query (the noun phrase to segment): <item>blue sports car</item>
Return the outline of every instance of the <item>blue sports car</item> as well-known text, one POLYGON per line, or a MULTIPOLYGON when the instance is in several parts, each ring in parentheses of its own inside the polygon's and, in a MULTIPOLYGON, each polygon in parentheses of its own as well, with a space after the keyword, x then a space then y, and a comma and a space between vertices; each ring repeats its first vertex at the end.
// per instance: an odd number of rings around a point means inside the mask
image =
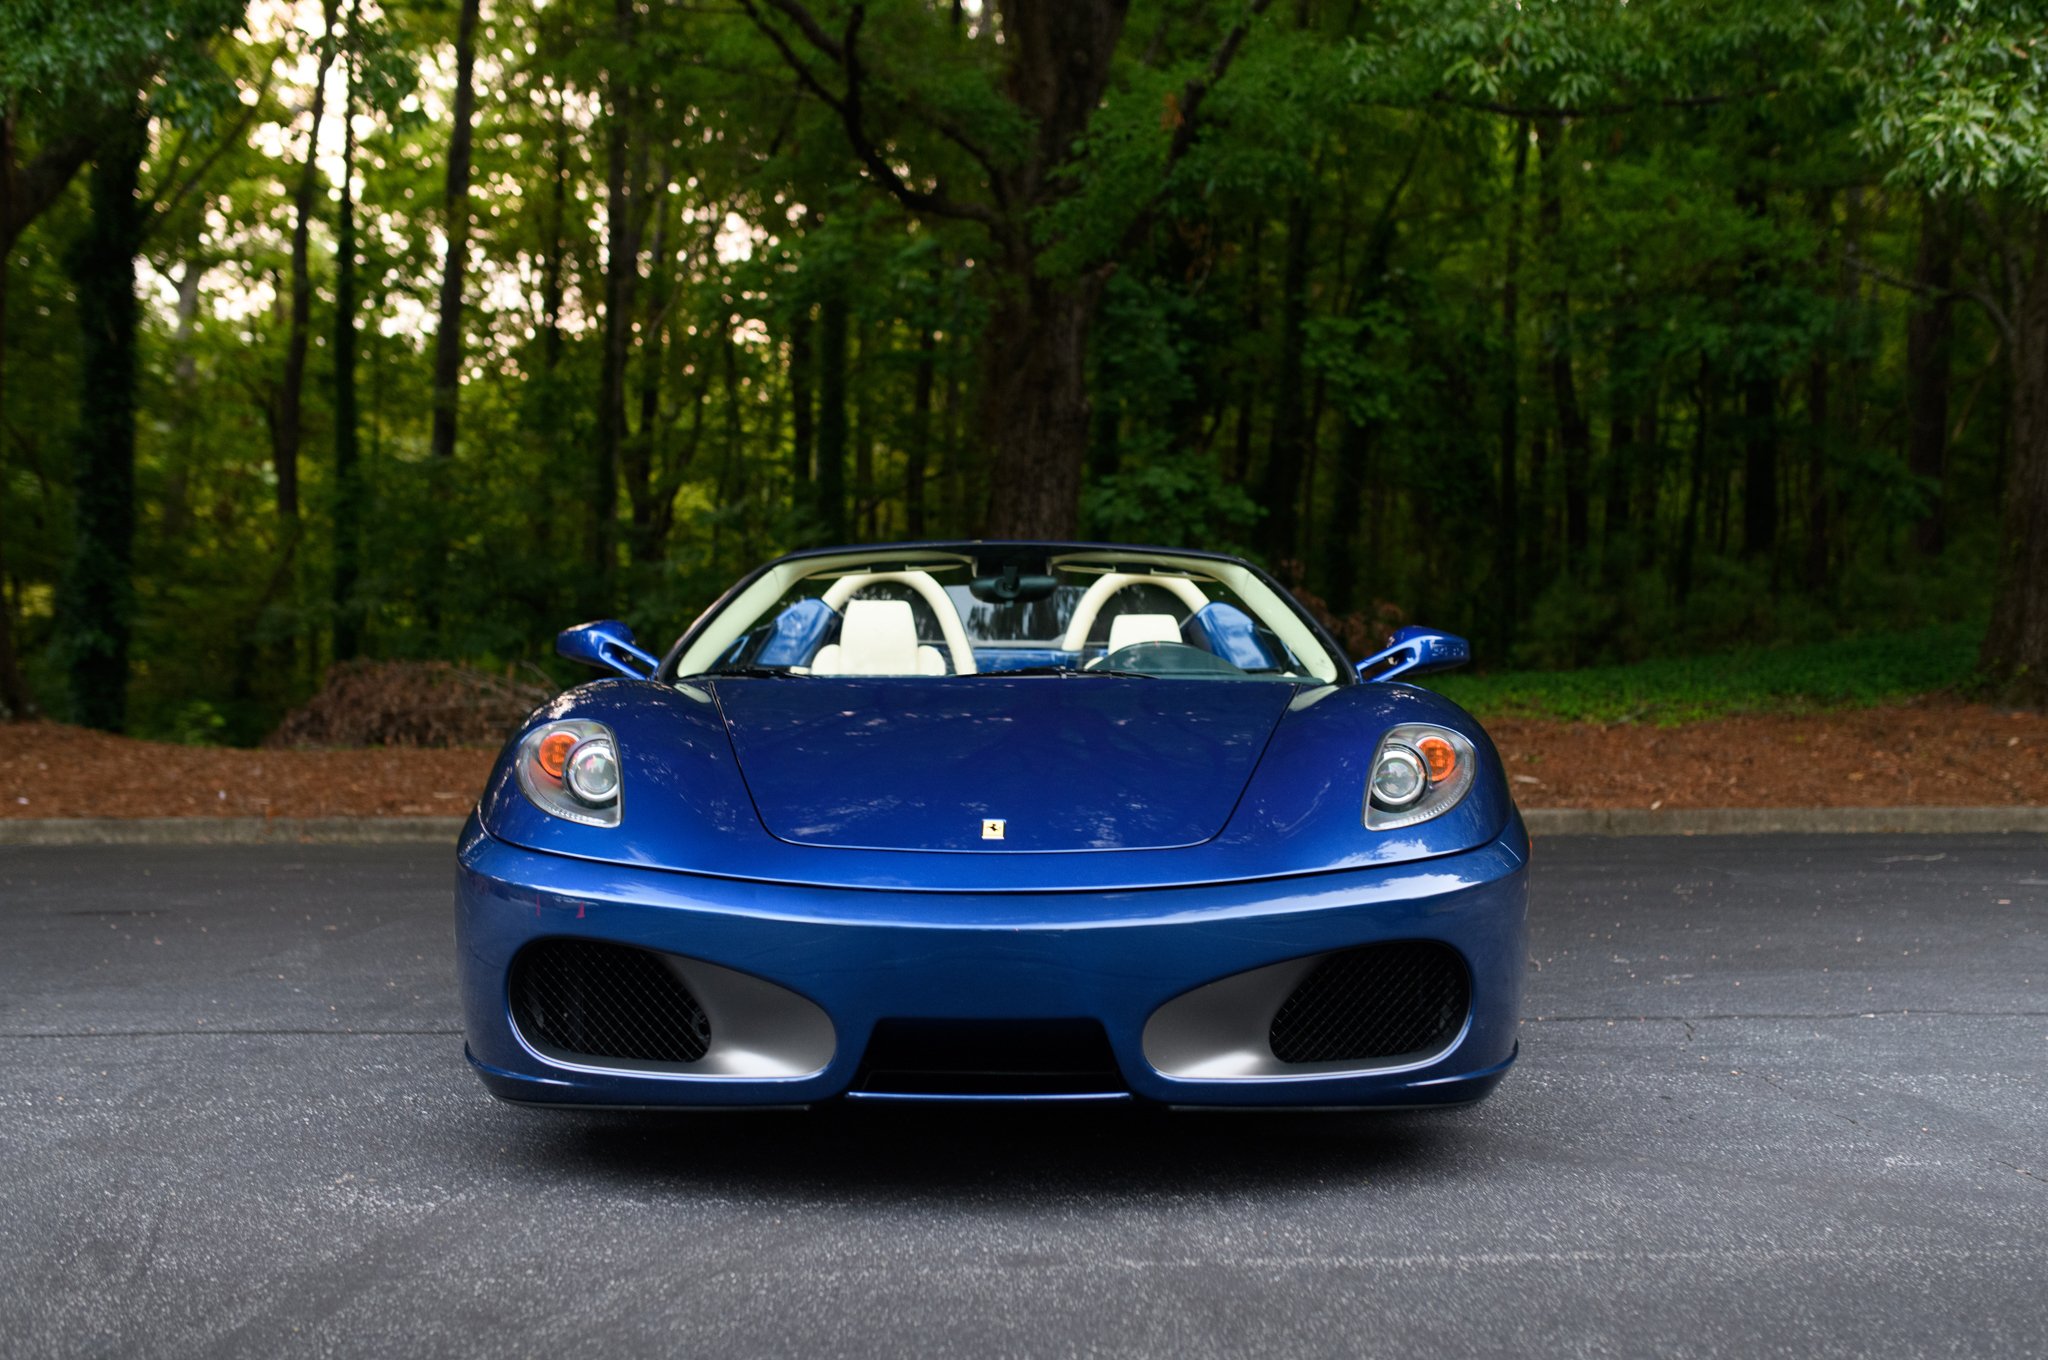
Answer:
POLYGON ((959 542, 822 550, 786 555, 743 578, 658 659, 615 622, 563 632, 561 653, 618 673, 566 692, 537 712, 505 749, 460 840, 456 922, 468 1056, 490 1091, 510 1101, 569 1106, 801 1105, 828 1100, 1118 1099, 1196 1106, 1420 1106, 1472 1101, 1488 1093, 1516 1057, 1529 843, 1489 738, 1465 711, 1396 677, 1462 663, 1463 641, 1413 628, 1355 667, 1313 618, 1260 569, 1220 553, 1077 543, 959 542))

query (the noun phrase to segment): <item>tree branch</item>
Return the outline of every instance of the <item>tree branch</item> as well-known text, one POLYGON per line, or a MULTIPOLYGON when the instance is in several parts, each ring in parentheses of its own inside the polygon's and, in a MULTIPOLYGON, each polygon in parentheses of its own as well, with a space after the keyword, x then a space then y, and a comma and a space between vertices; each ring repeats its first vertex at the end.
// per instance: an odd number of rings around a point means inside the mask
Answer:
MULTIPOLYGON (((812 45, 836 64, 844 65, 843 49, 803 6, 795 0, 767 0, 770 4, 792 22, 812 45)), ((754 7, 750 0, 742 0, 742 5, 751 13, 754 7)), ((860 20, 856 18, 850 22, 850 27, 857 27, 860 20)))
POLYGON ((741 7, 779 52, 803 86, 838 114, 853 151, 866 170, 868 178, 907 208, 918 214, 979 222, 1001 235, 1006 228, 1001 214, 986 205, 957 200, 943 194, 924 191, 909 184, 880 151, 866 130, 862 97, 862 71, 856 47, 859 30, 865 19, 865 5, 852 6, 844 39, 834 41, 796 0, 766 0, 793 21, 813 47, 837 60, 845 74, 847 89, 843 95, 834 95, 776 27, 767 22, 754 0, 740 0, 741 7))
POLYGON ((1188 82, 1178 101, 1179 122, 1164 168, 1168 173, 1192 145, 1197 129, 1199 109, 1210 90, 1233 63, 1252 23, 1269 7, 1271 0, 1254 0, 1244 18, 1227 33, 1206 70, 1188 82))
MULTIPOLYGON (((240 143, 243 135, 254 120, 263 96, 259 93, 258 101, 248 105, 232 127, 225 131, 208 153, 193 170, 175 189, 160 209, 156 206, 162 200, 164 185, 160 184, 157 191, 145 206, 148 219, 140 235, 145 241, 165 222, 171 219, 191 192, 204 180, 227 151, 240 143)), ((175 166, 174 160, 167 165, 166 178, 175 166)), ((267 80, 263 92, 269 88, 267 80)))
POLYGON ((1176 108, 1178 120, 1160 175, 1158 187, 1133 218, 1119 242, 1118 255, 1128 253, 1148 233, 1170 185, 1172 170, 1191 148, 1197 134, 1200 109, 1209 92, 1233 64, 1252 23, 1269 7, 1271 0, 1254 0, 1244 18, 1227 33, 1203 72, 1189 80, 1180 94, 1176 108))
POLYGON ((1932 301, 1967 299, 1980 305, 2007 341, 2014 339, 2013 326, 2005 310, 1987 290, 1977 287, 1937 289, 1897 274, 1869 262, 1851 248, 1845 256, 1850 266, 1865 275, 1889 286, 1932 301))
POLYGON ((53 135, 19 171, 10 162, 0 167, 0 253, 9 251, 29 224, 50 207, 81 168, 91 159, 97 147, 97 136, 90 130, 53 135))

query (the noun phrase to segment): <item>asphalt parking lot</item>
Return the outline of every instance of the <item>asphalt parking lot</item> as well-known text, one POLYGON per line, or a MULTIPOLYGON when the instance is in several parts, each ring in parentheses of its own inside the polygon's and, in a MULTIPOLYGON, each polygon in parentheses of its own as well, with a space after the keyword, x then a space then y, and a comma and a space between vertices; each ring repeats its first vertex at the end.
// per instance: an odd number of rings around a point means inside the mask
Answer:
POLYGON ((1429 1114, 1184 1114, 1144 1110, 829 1110, 671 1118, 537 1113, 494 1104, 462 1063, 453 993, 446 849, 329 847, 0 849, 0 1355, 1085 1354, 2039 1355, 2048 1351, 2048 843, 2041 836, 1547 839, 1537 847, 1532 955, 1521 1064, 1485 1105, 1429 1114))

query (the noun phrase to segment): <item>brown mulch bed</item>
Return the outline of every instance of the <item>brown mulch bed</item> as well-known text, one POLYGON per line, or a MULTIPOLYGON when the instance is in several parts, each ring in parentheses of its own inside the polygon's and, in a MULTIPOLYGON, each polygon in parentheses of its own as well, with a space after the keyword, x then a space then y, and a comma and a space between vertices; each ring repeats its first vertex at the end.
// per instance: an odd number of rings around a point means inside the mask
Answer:
POLYGON ((2048 715, 2008 711, 1947 700, 1926 700, 1906 705, 1819 713, 1737 716, 1667 728, 1502 719, 1487 725, 1506 761, 1518 803, 1528 807, 1658 808, 2036 805, 2048 802, 2048 715))
POLYGON ((328 670, 320 691, 304 705, 290 713, 263 744, 275 748, 445 747, 495 747, 521 726, 527 717, 557 691, 538 670, 522 677, 515 668, 501 675, 439 661, 357 661, 339 663, 328 670))
MULTIPOLYGON (((1909 705, 1814 714, 1735 717, 1670 728, 1501 720, 1488 725, 1507 760, 1518 802, 1531 807, 1652 808, 1827 806, 1973 806, 2048 803, 2048 717, 1933 699, 1909 705)), ((10 758, 0 764, 0 817, 292 816, 460 816, 473 804, 494 757, 488 749, 244 750, 149 743, 46 723, 0 728, 10 758)))
POLYGON ((11 758, 0 765, 0 817, 194 817, 460 816, 473 806, 494 759, 495 750, 395 748, 308 750, 215 748, 146 742, 50 723, 32 723, 0 728, 11 758))

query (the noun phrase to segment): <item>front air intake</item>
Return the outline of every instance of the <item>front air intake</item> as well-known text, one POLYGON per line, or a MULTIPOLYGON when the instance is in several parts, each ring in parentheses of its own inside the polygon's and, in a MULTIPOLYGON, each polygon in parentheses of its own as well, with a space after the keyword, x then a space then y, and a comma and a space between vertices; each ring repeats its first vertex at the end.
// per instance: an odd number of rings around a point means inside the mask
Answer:
POLYGON ((1093 1019, 994 1020, 890 1019, 877 1022, 853 1089, 865 1094, 979 1096, 1084 1095, 1121 1093, 1127 1090, 1102 1025, 1093 1019))
POLYGON ((588 940, 546 939, 528 946, 515 958, 510 975, 510 1005, 519 1030, 533 1047, 550 1055, 595 1062, 616 1061, 685 1064, 704 1057, 711 1033, 707 1015, 680 977, 659 953, 629 946, 588 940))
POLYGON ((1273 1054, 1281 1063, 1372 1062, 1390 1065, 1431 1056, 1449 1045, 1463 1026, 1470 1006, 1469 973, 1460 954, 1444 944, 1426 941, 1405 941, 1365 946, 1336 953, 1322 960, 1286 998, 1271 1021, 1269 1040, 1273 1054))

